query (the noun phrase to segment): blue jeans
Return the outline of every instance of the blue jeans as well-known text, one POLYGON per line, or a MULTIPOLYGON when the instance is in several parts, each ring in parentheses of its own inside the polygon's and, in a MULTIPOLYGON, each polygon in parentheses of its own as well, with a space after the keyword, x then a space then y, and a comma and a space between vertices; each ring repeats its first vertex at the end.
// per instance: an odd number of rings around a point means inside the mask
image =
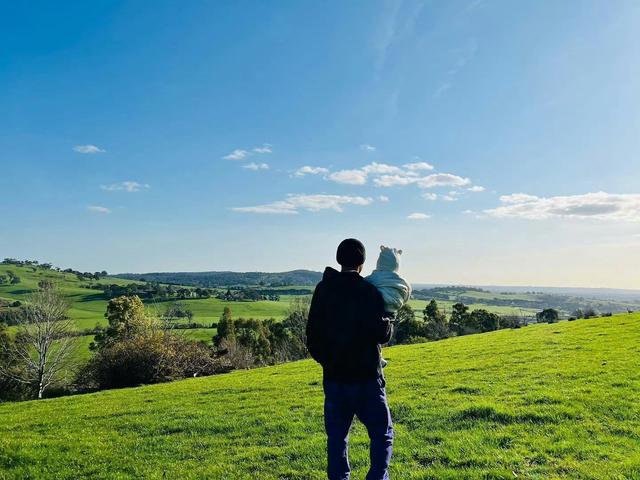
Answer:
POLYGON ((382 377, 375 380, 359 383, 344 383, 325 380, 323 383, 325 395, 324 412, 325 427, 327 435, 327 446, 328 462, 327 471, 329 480, 348 480, 350 476, 350 468, 348 458, 348 434, 355 415, 366 427, 370 440, 370 468, 365 480, 389 480, 388 467, 392 454, 393 432, 391 417, 386 398, 385 381, 382 377))

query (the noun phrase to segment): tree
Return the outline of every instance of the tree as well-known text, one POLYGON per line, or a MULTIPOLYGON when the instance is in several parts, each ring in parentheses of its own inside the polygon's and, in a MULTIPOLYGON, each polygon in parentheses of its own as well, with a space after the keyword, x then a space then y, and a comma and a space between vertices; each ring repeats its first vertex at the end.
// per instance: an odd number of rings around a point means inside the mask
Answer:
POLYGON ((394 335, 391 343, 398 344, 414 343, 421 340, 426 340, 425 322, 421 319, 417 319, 413 310, 409 305, 405 304, 396 312, 396 325, 394 331, 394 335))
POLYGON ((271 352, 271 344, 269 341, 269 331, 265 324, 259 320, 253 319, 238 319, 235 323, 235 338, 238 346, 242 349, 241 352, 245 354, 244 361, 238 366, 248 368, 254 364, 262 365, 268 362, 271 352))
POLYGON ((153 326, 148 330, 115 340, 97 352, 80 372, 77 378, 77 384, 87 390, 124 387, 163 382, 188 377, 208 375, 229 370, 229 366, 216 356, 210 348, 201 342, 195 342, 153 326))
POLYGON ((559 321, 559 316, 558 311, 552 308, 547 308, 536 314, 536 320, 540 323, 544 322, 549 323, 555 323, 559 321))
POLYGON ((5 348, 5 356, 9 358, 9 363, 15 365, 18 369, 4 369, 4 374, 9 376, 15 381, 28 386, 33 391, 36 398, 41 399, 48 388, 58 381, 61 373, 71 367, 73 363, 73 355, 77 347, 75 337, 70 336, 73 326, 72 322, 67 316, 68 304, 65 298, 56 290, 52 288, 38 291, 31 297, 25 310, 25 316, 20 321, 14 342, 9 348, 5 348))
POLYGON ((19 372, 15 370, 19 368, 15 363, 15 359, 9 354, 14 346, 11 338, 8 333, 6 325, 0 322, 0 401, 5 400, 18 400, 24 397, 24 385, 14 380, 15 375, 19 372))
POLYGON ((449 337, 450 333, 447 318, 439 309, 436 301, 432 299, 425 308, 423 312, 423 316, 425 324, 425 337, 431 340, 440 340, 449 337))
POLYGON ((286 328, 290 329, 295 337, 304 345, 306 345, 306 325, 307 325, 311 299, 308 297, 295 297, 293 301, 290 304, 287 312, 287 316, 283 322, 286 328))
POLYGON ((99 349, 112 342, 118 339, 124 338, 147 330, 153 326, 153 320, 145 312, 144 305, 139 297, 135 295, 133 296, 122 296, 111 299, 108 304, 105 315, 110 325, 102 332, 95 336, 95 341, 91 346, 92 349, 99 349))
POLYGON ((449 325, 450 330, 457 335, 465 335, 465 327, 469 322, 469 307, 468 307, 462 303, 457 303, 453 305, 449 325))
POLYGON ((186 318, 190 322, 193 318, 194 314, 187 306, 184 302, 176 302, 167 306, 161 318, 165 324, 165 328, 169 328, 173 327, 175 322, 180 319, 186 318))
POLYGON ((526 325, 525 320, 517 315, 514 314, 510 315, 504 315, 499 318, 500 329, 516 329, 526 325))
POLYGON ((311 301, 309 297, 295 297, 295 299, 290 303, 286 318, 280 324, 276 322, 269 322, 267 325, 271 333, 270 341, 272 345, 272 351, 275 361, 290 361, 304 358, 308 355, 306 347, 306 326, 308 322, 309 309, 311 301))
POLYGON ((488 311, 484 309, 476 309, 470 314, 471 319, 470 323, 474 326, 479 329, 480 332, 486 332, 498 330, 500 325, 500 319, 498 315, 494 313, 488 311))
POLYGON ((231 309, 228 307, 224 307, 224 309, 217 327, 217 332, 213 339, 214 345, 220 347, 224 339, 230 339, 235 336, 234 321, 233 321, 231 309))
POLYGON ((7 275, 9 279, 9 283, 13 285, 19 284, 20 283, 20 279, 16 274, 11 271, 7 271, 7 275))
POLYGON ((50 280, 46 279, 42 279, 38 281, 38 288, 41 290, 49 290, 54 288, 55 287, 54 283, 50 280))

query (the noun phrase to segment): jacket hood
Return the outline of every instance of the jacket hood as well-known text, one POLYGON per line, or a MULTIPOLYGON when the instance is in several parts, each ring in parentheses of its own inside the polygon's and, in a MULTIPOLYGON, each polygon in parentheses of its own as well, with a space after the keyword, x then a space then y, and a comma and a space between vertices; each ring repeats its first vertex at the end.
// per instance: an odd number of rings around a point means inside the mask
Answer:
POLYGON ((334 278, 335 278, 341 273, 335 269, 331 267, 327 266, 324 271, 323 276, 323 280, 328 280, 334 278))
POLYGON ((323 280, 327 281, 328 280, 335 280, 341 278, 345 278, 345 274, 347 276, 355 275, 360 276, 360 274, 354 271, 352 272, 341 272, 337 270, 332 267, 327 266, 324 271, 323 276, 323 280))

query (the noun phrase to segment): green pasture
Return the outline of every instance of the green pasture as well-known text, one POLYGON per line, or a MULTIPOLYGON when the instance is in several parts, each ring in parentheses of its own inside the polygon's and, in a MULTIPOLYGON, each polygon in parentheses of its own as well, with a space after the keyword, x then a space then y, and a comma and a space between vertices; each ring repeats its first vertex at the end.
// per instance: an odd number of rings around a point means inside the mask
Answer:
MULTIPOLYGON (((386 348, 388 392, 396 431, 395 450, 391 472, 394 479, 640 479, 640 314, 538 325, 409 346, 386 348)), ((46 400, 0 405, 0 479, 139 479, 324 479, 325 443, 322 420, 321 370, 310 360, 169 384, 46 400)), ((368 461, 366 430, 357 422, 352 431, 350 455, 355 479, 363 479, 368 461)))

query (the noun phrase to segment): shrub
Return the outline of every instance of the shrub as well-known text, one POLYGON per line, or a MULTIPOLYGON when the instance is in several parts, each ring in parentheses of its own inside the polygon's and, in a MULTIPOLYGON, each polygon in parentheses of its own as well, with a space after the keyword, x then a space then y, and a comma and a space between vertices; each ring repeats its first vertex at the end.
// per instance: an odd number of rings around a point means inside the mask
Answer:
POLYGON ((436 300, 431 300, 424 309, 423 313, 424 323, 425 323, 424 336, 431 340, 438 340, 446 338, 450 336, 448 320, 444 314, 439 309, 436 300))
POLYGON ((229 366, 216 356, 212 350, 202 343, 189 340, 169 332, 156 329, 129 336, 110 343, 99 350, 82 370, 79 375, 76 383, 81 390, 86 390, 129 387, 145 384, 160 383, 188 377, 209 375, 230 370, 229 366))
POLYGON ((411 339, 420 338, 424 338, 426 342, 425 331, 426 324, 425 324, 424 320, 416 318, 413 310, 408 305, 404 305, 396 314, 396 323, 394 331, 394 334, 390 343, 393 344, 417 343, 411 341, 411 339))
POLYGON ((547 308, 536 314, 536 320, 540 323, 544 322, 549 323, 557 323, 559 320, 559 315, 558 311, 552 308, 547 308))
POLYGON ((155 328, 155 321, 145 313, 144 306, 140 298, 134 295, 130 297, 122 296, 112 299, 109 301, 105 315, 109 323, 108 327, 95 336, 95 342, 91 346, 92 349, 99 349, 119 340, 144 333, 155 328))

